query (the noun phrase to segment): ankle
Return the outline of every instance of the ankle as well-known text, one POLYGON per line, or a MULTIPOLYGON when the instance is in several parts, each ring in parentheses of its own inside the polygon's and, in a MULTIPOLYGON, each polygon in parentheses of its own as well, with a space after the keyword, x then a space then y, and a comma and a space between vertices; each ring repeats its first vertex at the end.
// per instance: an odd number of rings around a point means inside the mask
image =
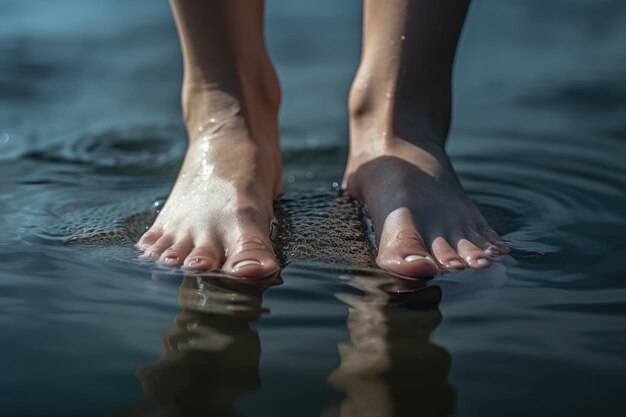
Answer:
POLYGON ((443 146, 447 137, 451 121, 451 87, 425 87, 413 92, 404 91, 400 92, 397 83, 391 82, 378 83, 371 80, 364 81, 357 76, 350 91, 348 106, 350 117, 351 132, 358 136, 364 132, 376 131, 381 141, 392 141, 396 138, 402 138, 411 142, 431 142, 443 146))
POLYGON ((280 104, 280 90, 278 80, 272 68, 265 71, 259 71, 249 76, 238 74, 226 80, 217 81, 209 81, 201 77, 185 75, 182 92, 182 101, 183 117, 191 140, 211 129, 220 128, 225 125, 232 127, 236 125, 244 127, 256 136, 263 138, 269 137, 278 139, 278 112, 280 104))

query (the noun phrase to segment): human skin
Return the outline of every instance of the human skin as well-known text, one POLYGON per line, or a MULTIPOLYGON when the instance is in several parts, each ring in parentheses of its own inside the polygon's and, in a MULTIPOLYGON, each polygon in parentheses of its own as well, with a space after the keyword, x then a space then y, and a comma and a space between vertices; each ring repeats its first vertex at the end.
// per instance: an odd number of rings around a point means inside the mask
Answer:
MULTIPOLYGON (((462 188, 444 149, 451 119, 451 77, 456 46, 468 6, 466 0, 364 0, 363 49, 360 66, 352 86, 348 104, 350 112, 350 150, 342 188, 364 202, 373 221, 378 250, 377 265, 406 278, 428 278, 443 270, 489 267, 492 260, 508 250, 505 242, 492 230, 462 188)), ((190 143, 177 181, 161 213, 137 244, 146 256, 167 266, 199 271, 219 270, 243 278, 261 278, 280 269, 269 239, 273 199, 281 193, 282 178, 277 116, 280 99, 279 85, 264 43, 262 0, 171 0, 183 51, 185 69, 181 104, 190 143)))
POLYGON ((507 245, 490 227, 463 189, 444 149, 451 121, 452 68, 458 40, 469 4, 469 0, 364 0, 364 29, 361 62, 350 92, 350 152, 342 186, 352 195, 364 202, 372 219, 378 247, 377 263, 381 267, 401 275, 412 277, 429 277, 441 270, 460 270, 466 268, 485 268, 502 253, 508 251, 507 245))
POLYGON ((189 143, 182 167, 169 198, 154 223, 137 244, 146 257, 157 260, 166 266, 181 267, 195 271, 221 270, 229 274, 245 278, 255 278, 270 275, 278 270, 279 266, 269 238, 273 199, 281 193, 282 178, 277 119, 280 97, 278 81, 268 56, 263 37, 263 5, 261 1, 237 0, 171 0, 185 61, 182 93, 182 105, 189 143))

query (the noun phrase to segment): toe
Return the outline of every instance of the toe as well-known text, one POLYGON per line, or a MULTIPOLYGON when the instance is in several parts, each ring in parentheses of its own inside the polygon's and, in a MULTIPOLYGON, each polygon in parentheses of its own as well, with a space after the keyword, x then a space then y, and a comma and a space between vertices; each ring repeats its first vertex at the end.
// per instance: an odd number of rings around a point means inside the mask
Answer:
POLYGON ((450 245, 443 237, 439 236, 433 240, 431 247, 431 251, 436 260, 447 270, 461 270, 465 268, 465 264, 455 249, 450 246, 450 245))
POLYGON ((470 233, 470 241, 476 246, 482 250, 490 259, 494 260, 498 260, 502 257, 502 252, 498 246, 490 242, 484 235, 477 232, 472 232, 474 233, 470 233))
POLYGON ((136 244, 137 247, 143 250, 147 249, 151 246, 162 236, 163 232, 157 229, 151 229, 142 235, 142 236, 136 244))
POLYGON ((465 238, 458 239, 457 248, 458 253, 468 266, 472 268, 480 269, 489 267, 491 263, 487 254, 472 242, 465 238))
POLYGON ((152 245, 145 250, 143 257, 154 260, 158 260, 163 252, 172 246, 173 239, 170 235, 166 235, 161 237, 152 245))
POLYGON ((394 239, 385 239, 385 244, 380 247, 377 259, 377 264, 382 268, 403 276, 410 278, 429 278, 434 276, 438 271, 437 267, 419 235, 415 230, 408 230, 398 233, 394 239))
POLYGON ((160 258, 160 262, 167 266, 174 267, 179 267, 183 264, 184 260, 188 257, 193 248, 193 243, 192 239, 188 237, 180 240, 175 243, 171 247, 167 249, 161 254, 160 258))
POLYGON ((265 238, 253 235, 241 238, 239 242, 233 245, 234 249, 226 261, 223 267, 223 271, 229 274, 244 278, 261 278, 266 277, 278 271, 280 266, 272 248, 269 238, 265 238))
POLYGON ((510 252, 509 246, 500 235, 493 230, 488 228, 482 229, 482 234, 486 240, 487 240, 499 250, 502 254, 506 254, 510 252))
POLYGON ((208 244, 201 244, 192 250, 186 258, 183 265, 187 269, 194 271, 212 271, 220 269, 223 259, 223 250, 218 250, 215 246, 208 244))

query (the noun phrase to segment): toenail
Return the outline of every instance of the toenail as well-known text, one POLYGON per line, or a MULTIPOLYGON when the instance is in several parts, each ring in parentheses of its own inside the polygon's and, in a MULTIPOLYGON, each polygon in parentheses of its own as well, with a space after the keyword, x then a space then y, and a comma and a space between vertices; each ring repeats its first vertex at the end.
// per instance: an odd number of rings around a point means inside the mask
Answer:
POLYGON ((454 259, 449 262, 449 266, 455 268, 463 268, 464 266, 464 265, 460 260, 454 259))
POLYGON ((429 261, 430 263, 430 259, 424 256, 416 255, 409 255, 404 258, 404 260, 407 262, 413 262, 423 260, 429 261))
POLYGON ((490 264, 488 263, 490 262, 486 259, 482 258, 478 258, 475 263, 482 266, 490 264))
POLYGON ((253 266, 251 265, 258 266, 262 266, 262 263, 256 260, 245 260, 239 262, 234 265, 233 266, 233 270, 235 270, 235 271, 247 266, 253 266))
POLYGON ((195 258, 191 260, 187 263, 187 266, 190 267, 201 262, 201 259, 199 258, 195 258))
POLYGON ((500 250, 494 247, 490 247, 485 250, 485 252, 486 254, 492 256, 500 256, 501 254, 500 250))
POLYGON ((168 264, 177 264, 179 259, 177 256, 176 256, 170 255, 172 256, 166 256, 168 257, 164 258, 163 263, 168 264))

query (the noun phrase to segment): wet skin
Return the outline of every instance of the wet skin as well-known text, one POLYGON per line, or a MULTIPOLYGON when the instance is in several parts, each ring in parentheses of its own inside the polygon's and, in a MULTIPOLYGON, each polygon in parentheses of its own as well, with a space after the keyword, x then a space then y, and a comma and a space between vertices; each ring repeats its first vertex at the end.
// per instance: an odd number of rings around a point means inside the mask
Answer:
MULTIPOLYGON (((468 5, 466 0, 393 0, 386 2, 364 1, 364 35, 361 62, 350 92, 350 151, 342 188, 365 203, 374 225, 378 250, 377 265, 405 278, 428 278, 440 271, 486 268, 509 248, 490 227, 464 191, 444 150, 451 119, 452 68, 456 47, 468 5)), ((266 277, 280 269, 269 239, 273 200, 281 191, 281 166, 277 117, 280 98, 279 85, 263 41, 263 2, 242 0, 197 2, 192 0, 171 0, 184 54, 183 110, 189 138, 189 148, 173 191, 155 223, 137 244, 147 257, 169 266, 199 271, 219 270, 243 278, 266 277)))
POLYGON ((273 160, 278 151, 258 146, 245 127, 245 123, 236 116, 225 122, 214 122, 209 132, 190 142, 188 150, 176 183, 166 203, 149 231, 144 234, 137 246, 145 250, 144 256, 156 260, 167 266, 184 268, 196 271, 221 270, 226 273, 246 278, 264 277, 277 271, 279 266, 269 239, 272 214, 272 201, 279 191, 276 179, 281 177, 273 160))
POLYGON ((480 269, 489 267, 492 262, 508 251, 507 245, 497 233, 493 231, 462 188, 444 151, 436 146, 421 147, 399 138, 395 138, 374 152, 361 152, 351 155, 345 175, 344 186, 351 194, 364 201, 372 219, 378 245, 377 265, 405 277, 431 277, 439 271, 453 271, 468 268, 480 269))
POLYGON ((183 113, 189 140, 188 150, 175 185, 164 207, 153 224, 137 244, 146 257, 157 260, 167 266, 199 271, 221 270, 225 273, 244 278, 261 278, 272 274, 280 268, 269 239, 273 200, 281 191, 281 167, 277 116, 280 98, 278 81, 268 57, 263 38, 263 3, 244 0, 199 2, 192 0, 172 0, 172 6, 183 51, 185 71, 182 92, 183 113))

